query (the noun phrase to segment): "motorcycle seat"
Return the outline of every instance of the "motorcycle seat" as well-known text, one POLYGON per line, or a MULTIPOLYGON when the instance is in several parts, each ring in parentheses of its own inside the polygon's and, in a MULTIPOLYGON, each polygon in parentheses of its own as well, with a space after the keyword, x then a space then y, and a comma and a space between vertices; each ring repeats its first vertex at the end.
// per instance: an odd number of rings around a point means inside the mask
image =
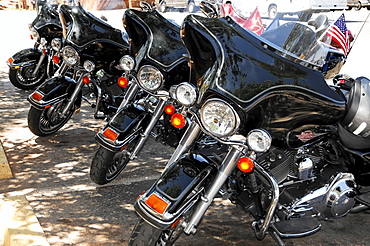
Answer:
POLYGON ((343 126, 339 125, 338 130, 339 135, 340 139, 344 146, 350 149, 357 150, 361 150, 370 149, 370 139, 367 139, 361 136, 356 135, 345 129, 343 126))

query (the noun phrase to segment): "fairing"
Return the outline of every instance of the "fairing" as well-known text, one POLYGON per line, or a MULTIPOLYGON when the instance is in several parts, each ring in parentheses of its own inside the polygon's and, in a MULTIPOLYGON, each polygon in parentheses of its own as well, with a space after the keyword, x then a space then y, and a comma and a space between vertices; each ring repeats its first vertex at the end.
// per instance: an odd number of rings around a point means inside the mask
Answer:
POLYGON ((50 1, 39 0, 37 3, 37 15, 31 24, 39 33, 43 38, 50 39, 62 36, 62 27, 57 10, 59 3, 56 1, 50 1))
POLYGON ((204 100, 213 93, 225 98, 234 103, 244 116, 242 120, 247 124, 244 130, 251 130, 247 128, 263 128, 267 130, 277 139, 282 139, 289 130, 308 124, 332 124, 337 122, 343 117, 345 110, 345 101, 334 91, 328 86, 317 66, 290 53, 248 30, 242 28, 230 18, 213 19, 190 15, 185 18, 182 26, 183 40, 190 54, 193 66, 191 79, 197 84, 200 90, 200 100, 204 100))

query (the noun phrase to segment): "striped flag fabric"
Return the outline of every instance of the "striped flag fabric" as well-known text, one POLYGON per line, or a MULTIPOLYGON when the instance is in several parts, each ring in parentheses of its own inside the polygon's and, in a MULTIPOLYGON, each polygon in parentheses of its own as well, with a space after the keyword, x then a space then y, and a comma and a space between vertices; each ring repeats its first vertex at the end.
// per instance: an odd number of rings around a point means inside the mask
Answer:
POLYGON ((345 22, 345 18, 344 14, 341 14, 341 15, 334 23, 329 29, 326 34, 331 37, 333 41, 339 45, 343 51, 346 57, 350 49, 349 33, 345 22))

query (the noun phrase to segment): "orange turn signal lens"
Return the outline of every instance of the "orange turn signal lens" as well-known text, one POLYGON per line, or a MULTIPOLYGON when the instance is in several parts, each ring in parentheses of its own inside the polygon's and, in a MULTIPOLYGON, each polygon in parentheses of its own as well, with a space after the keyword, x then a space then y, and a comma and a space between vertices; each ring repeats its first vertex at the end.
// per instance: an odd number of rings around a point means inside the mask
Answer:
POLYGON ((53 55, 52 60, 55 64, 59 64, 60 62, 60 60, 58 56, 54 56, 53 55))
POLYGON ((127 78, 123 77, 119 77, 117 81, 117 82, 119 86, 124 88, 128 86, 129 82, 127 78))
POLYGON ((106 128, 108 129, 104 130, 102 134, 109 139, 113 141, 115 141, 117 138, 119 134, 111 129, 110 128, 106 128))
POLYGON ((254 165, 253 161, 247 157, 241 157, 238 161, 237 165, 240 171, 247 173, 249 173, 253 171, 255 166, 254 165))
POLYGON ((90 78, 88 76, 84 76, 82 79, 84 84, 89 84, 90 82, 90 78))
POLYGON ((174 127, 179 129, 183 128, 186 124, 186 120, 184 116, 183 115, 179 113, 176 113, 171 116, 171 123, 174 127))
POLYGON ((47 54, 47 49, 42 49, 43 54, 47 54))
POLYGON ((12 64, 14 60, 13 58, 9 58, 8 61, 11 65, 12 64))
POLYGON ((156 211, 161 214, 163 214, 165 210, 168 206, 169 204, 165 201, 159 197, 155 194, 151 194, 147 200, 145 202, 147 205, 156 211))
POLYGON ((173 105, 169 104, 164 107, 164 112, 169 115, 173 115, 175 112, 175 107, 173 105))
POLYGON ((39 101, 44 97, 42 95, 37 92, 33 92, 31 95, 32 98, 38 101, 39 101))

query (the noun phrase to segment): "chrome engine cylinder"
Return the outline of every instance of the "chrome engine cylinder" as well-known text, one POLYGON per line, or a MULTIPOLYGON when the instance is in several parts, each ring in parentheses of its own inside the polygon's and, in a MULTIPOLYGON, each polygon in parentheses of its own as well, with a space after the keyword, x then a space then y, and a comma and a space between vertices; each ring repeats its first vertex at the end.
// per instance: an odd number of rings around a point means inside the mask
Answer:
POLYGON ((291 207, 291 212, 290 216, 304 215, 304 211, 310 211, 314 210, 321 218, 340 217, 345 216, 354 205, 355 204, 356 186, 353 174, 349 173, 338 173, 337 175, 332 177, 326 185, 304 196, 300 199, 295 202, 291 207))

